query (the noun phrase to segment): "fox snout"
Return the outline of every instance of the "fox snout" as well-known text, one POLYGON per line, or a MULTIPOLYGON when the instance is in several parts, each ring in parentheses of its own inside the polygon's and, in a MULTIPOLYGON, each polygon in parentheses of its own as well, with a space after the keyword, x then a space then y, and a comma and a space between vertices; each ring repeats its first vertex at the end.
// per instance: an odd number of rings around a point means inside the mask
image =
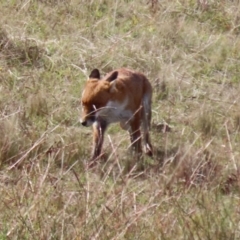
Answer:
POLYGON ((80 122, 82 126, 88 127, 92 125, 95 121, 95 116, 90 116, 92 117, 84 118, 80 119, 80 122))
POLYGON ((87 121, 80 121, 83 127, 84 125, 86 127, 87 125, 87 121))

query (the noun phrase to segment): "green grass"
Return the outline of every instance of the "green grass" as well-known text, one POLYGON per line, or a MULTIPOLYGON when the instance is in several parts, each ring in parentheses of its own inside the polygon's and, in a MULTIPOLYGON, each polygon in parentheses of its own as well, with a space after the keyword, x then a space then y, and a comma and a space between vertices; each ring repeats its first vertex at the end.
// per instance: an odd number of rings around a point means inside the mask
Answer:
POLYGON ((240 239, 239 220, 239 128, 240 124, 239 85, 240 54, 239 25, 239 1, 213 1, 205 4, 198 1, 143 1, 125 0, 69 1, 53 0, 19 1, 11 0, 0 3, 1 12, 0 47, 0 180, 0 239, 174 239, 240 239), (126 67, 142 71, 150 80, 154 88, 151 137, 154 148, 154 159, 145 158, 136 164, 129 152, 129 136, 116 125, 111 126, 106 135, 103 149, 106 154, 105 161, 99 162, 93 169, 86 169, 92 147, 92 130, 79 125, 81 92, 87 77, 93 68, 99 68, 103 74, 118 67, 126 67))

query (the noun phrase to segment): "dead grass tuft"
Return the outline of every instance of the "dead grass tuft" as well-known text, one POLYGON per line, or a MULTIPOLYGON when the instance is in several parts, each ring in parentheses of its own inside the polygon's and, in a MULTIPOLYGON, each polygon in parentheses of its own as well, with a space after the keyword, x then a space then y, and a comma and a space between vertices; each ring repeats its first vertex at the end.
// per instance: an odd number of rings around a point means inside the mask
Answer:
POLYGON ((0 165, 2 166, 5 164, 9 164, 14 162, 19 158, 21 150, 22 150, 22 140, 24 141, 24 138, 22 139, 19 137, 20 131, 17 117, 13 116, 14 117, 6 117, 6 119, 1 121, 0 130, 1 137, 0 144, 0 165))
POLYGON ((221 166, 216 160, 216 154, 211 153, 207 150, 198 149, 196 152, 194 148, 190 149, 186 147, 181 147, 183 148, 179 148, 172 160, 172 163, 173 179, 178 182, 184 184, 188 188, 192 187, 205 186, 211 186, 214 182, 216 185, 216 179, 218 179, 221 171, 221 166))
POLYGON ((220 185, 221 191, 225 194, 238 193, 240 188, 240 178, 239 169, 236 169, 238 170, 231 173, 231 172, 224 176, 222 181, 220 185))
POLYGON ((5 59, 9 66, 13 66, 17 64, 28 66, 39 66, 40 60, 44 51, 44 49, 37 45, 36 41, 34 40, 27 39, 21 40, 19 40, 15 38, 9 38, 8 34, 7 33, 4 29, 0 29, 0 47, 1 53, 0 57, 5 59))
POLYGON ((207 111, 205 111, 199 116, 198 121, 198 126, 201 132, 206 136, 214 136, 216 133, 218 128, 217 125, 218 120, 217 122, 216 114, 213 112, 207 111))
POLYGON ((1 1, 0 58, 0 192, 0 239, 189 239, 239 239, 239 147, 239 51, 239 1, 159 1, 107 0, 85 1, 39 0, 35 1, 1 1), (145 73, 153 85, 154 93, 152 107, 153 122, 151 132, 152 143, 154 148, 154 159, 144 157, 138 162, 129 152, 129 135, 114 124, 106 135, 103 160, 88 169, 88 162, 92 148, 92 132, 90 128, 83 128, 78 124, 81 92, 89 72, 96 67, 104 73, 120 67, 132 68, 145 73))
POLYGON ((236 113, 238 114, 235 114, 234 119, 234 126, 236 131, 239 132, 240 128, 240 114, 236 113))

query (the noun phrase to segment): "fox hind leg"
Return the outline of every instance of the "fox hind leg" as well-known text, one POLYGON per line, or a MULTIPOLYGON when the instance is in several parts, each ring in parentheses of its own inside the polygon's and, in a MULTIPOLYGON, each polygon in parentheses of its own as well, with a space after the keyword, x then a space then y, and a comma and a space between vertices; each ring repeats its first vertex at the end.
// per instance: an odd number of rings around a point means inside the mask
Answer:
POLYGON ((152 156, 153 154, 152 145, 150 139, 150 134, 149 134, 151 122, 151 96, 145 95, 143 99, 142 106, 143 106, 142 111, 142 120, 143 138, 144 149, 145 153, 149 156, 152 156))

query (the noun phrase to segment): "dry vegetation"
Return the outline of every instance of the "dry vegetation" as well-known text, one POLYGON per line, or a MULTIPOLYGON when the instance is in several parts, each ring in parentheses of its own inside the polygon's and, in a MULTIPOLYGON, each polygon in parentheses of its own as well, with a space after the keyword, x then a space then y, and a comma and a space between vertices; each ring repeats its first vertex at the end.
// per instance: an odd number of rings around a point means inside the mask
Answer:
POLYGON ((239 193, 240 97, 240 1, 196 1, 98 0, 94 1, 34 0, 0 1, 1 16, 0 43, 0 187, 0 239, 170 239, 240 239, 239 193), (133 168, 134 162, 128 152, 129 145, 128 136, 116 126, 110 128, 105 143, 106 161, 89 170, 84 169, 91 151, 91 130, 79 126, 79 101, 83 84, 90 71, 97 67, 104 73, 121 66, 140 70, 148 76, 154 87, 152 136, 155 155, 154 159, 145 158, 133 168))

